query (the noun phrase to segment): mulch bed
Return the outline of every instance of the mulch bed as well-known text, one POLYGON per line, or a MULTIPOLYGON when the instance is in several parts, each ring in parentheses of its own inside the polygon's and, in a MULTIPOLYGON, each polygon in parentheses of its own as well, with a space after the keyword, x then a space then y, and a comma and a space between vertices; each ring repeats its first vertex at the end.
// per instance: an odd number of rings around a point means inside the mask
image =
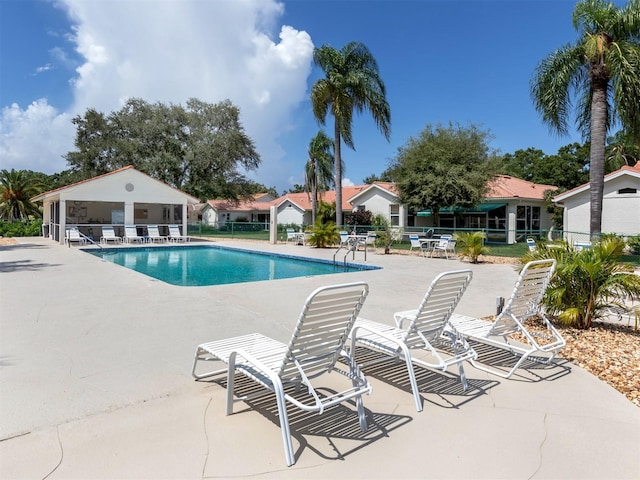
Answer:
MULTIPOLYGON (((635 405, 640 407, 640 330, 635 330, 633 322, 628 326, 626 318, 623 322, 594 322, 591 328, 585 330, 561 326, 554 324, 567 343, 558 355, 585 369, 623 394, 635 405)), ((527 330, 542 333, 546 331, 537 320, 532 320, 527 323, 527 330)), ((492 321, 493 317, 488 317, 484 320, 492 321)))
POLYGON ((560 331, 567 344, 560 353, 561 356, 580 366, 607 383, 626 396, 634 404, 640 408, 640 331, 634 330, 634 325, 626 326, 626 320, 620 324, 601 322, 596 322, 589 330, 583 330, 572 328, 561 328, 560 331))

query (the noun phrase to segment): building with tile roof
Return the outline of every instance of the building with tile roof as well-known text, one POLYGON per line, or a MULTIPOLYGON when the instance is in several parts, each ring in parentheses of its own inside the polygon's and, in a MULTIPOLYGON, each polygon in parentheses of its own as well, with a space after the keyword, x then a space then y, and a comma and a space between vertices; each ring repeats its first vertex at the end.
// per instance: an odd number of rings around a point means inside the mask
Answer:
MULTIPOLYGON (((633 166, 625 166, 604 176, 604 185, 601 233, 613 233, 625 236, 634 236, 640 234, 640 162, 633 166)), ((562 193, 554 197, 553 201, 564 208, 563 217, 563 228, 567 241, 572 241, 574 236, 578 239, 583 239, 584 235, 580 238, 577 234, 590 232, 590 186, 588 182, 575 188, 562 193)))
MULTIPOLYGON (((491 238, 496 241, 514 243, 520 236, 537 235, 551 227, 551 219, 545 208, 544 191, 557 190, 555 186, 537 184, 506 175, 499 175, 491 182, 487 197, 480 205, 469 209, 442 209, 440 213, 440 225, 433 225, 433 217, 430 211, 413 212, 400 202, 399 191, 393 182, 377 182, 368 185, 350 186, 343 187, 343 210, 346 216, 358 210, 368 210, 375 215, 380 214, 387 218, 391 225, 400 229, 425 230, 431 227, 454 229, 464 228, 494 230, 491 238)), ((275 205, 278 224, 311 225, 311 199, 307 193, 288 193, 274 200, 263 194, 249 201, 232 204, 222 201, 209 201, 203 213, 203 221, 211 225, 218 225, 234 221, 240 217, 252 222, 263 222, 268 229, 271 207, 275 205)), ((320 200, 329 203, 335 202, 335 190, 321 193, 320 200)))
MULTIPOLYGON (((99 176, 88 179, 37 195, 30 200, 43 202, 43 234, 64 245, 66 231, 68 227, 77 227, 81 233, 94 240, 99 241, 103 225, 113 225, 117 232, 121 237, 124 225, 136 225, 143 230, 145 225, 159 225, 162 230, 169 225, 179 225, 186 234, 188 216, 188 207, 199 203, 197 199, 141 172, 131 166, 127 166, 99 176)), ((147 234, 142 230, 141 235, 147 234)))

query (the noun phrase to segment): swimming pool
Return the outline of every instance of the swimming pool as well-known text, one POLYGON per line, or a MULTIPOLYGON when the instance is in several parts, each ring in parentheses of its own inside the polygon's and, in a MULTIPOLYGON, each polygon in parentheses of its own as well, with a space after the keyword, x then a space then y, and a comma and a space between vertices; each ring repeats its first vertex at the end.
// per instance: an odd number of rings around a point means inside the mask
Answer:
POLYGON ((93 249, 84 251, 105 260, 134 270, 151 277, 173 285, 184 286, 206 286, 261 281, 378 269, 381 267, 354 264, 336 265, 329 261, 225 247, 204 245, 205 246, 185 246, 114 248, 93 249))

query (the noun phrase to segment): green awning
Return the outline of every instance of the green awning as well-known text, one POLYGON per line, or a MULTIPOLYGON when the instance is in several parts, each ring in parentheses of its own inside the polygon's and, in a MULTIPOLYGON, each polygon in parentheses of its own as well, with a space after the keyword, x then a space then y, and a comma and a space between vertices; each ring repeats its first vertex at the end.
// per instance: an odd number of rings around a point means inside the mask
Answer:
MULTIPOLYGON (((446 207, 440 208, 439 213, 441 214, 464 213, 481 213, 488 212, 506 205, 506 203, 483 203, 470 208, 456 207, 446 207)), ((427 217, 432 216, 432 212, 429 208, 425 210, 419 211, 416 215, 420 217, 427 217)))

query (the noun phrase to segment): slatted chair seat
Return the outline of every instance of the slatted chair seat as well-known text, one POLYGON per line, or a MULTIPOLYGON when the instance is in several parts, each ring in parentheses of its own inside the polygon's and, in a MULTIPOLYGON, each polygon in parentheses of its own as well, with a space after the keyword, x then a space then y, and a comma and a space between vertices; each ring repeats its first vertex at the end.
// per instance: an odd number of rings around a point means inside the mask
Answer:
POLYGON ((198 380, 223 373, 227 373, 227 415, 232 414, 234 402, 243 401, 265 393, 259 392, 234 399, 234 382, 236 373, 244 375, 275 394, 287 465, 295 463, 286 406, 286 401, 305 411, 322 413, 326 408, 354 399, 357 407, 361 430, 366 431, 367 425, 361 396, 370 393, 371 386, 344 347, 349 334, 368 293, 368 285, 363 282, 351 283, 319 288, 307 298, 290 341, 286 344, 257 333, 204 343, 197 347, 191 374, 198 380), (310 380, 331 373, 336 373, 346 377, 345 388, 327 395, 319 393, 310 380), (200 361, 216 361, 225 364, 224 368, 203 373, 196 373, 200 361), (287 385, 303 386, 311 396, 308 401, 289 394, 284 390, 287 385), (335 363, 341 358, 349 369, 344 371, 335 363))
MULTIPOLYGON (((351 335, 350 349, 355 352, 356 346, 359 345, 380 353, 403 360, 406 364, 417 410, 422 411, 422 401, 413 368, 413 364, 444 371, 451 366, 457 365, 461 382, 466 391, 467 384, 462 363, 476 358, 477 354, 463 337, 459 335, 449 323, 449 319, 472 278, 472 271, 467 269, 442 273, 434 279, 417 309, 396 312, 394 316, 396 327, 361 318, 357 320, 351 335), (430 355, 419 359, 410 354, 413 349, 425 350, 430 355)), ((386 360, 382 357, 362 364, 363 367, 386 360)))
POLYGON ((522 269, 513 291, 503 310, 493 322, 456 314, 452 315, 451 322, 459 333, 470 339, 508 350, 519 357, 514 366, 508 371, 492 368, 475 360, 471 362, 476 368, 504 378, 510 378, 522 364, 534 354, 539 353, 546 355, 542 362, 549 364, 566 343, 564 339, 542 311, 541 304, 543 297, 555 270, 556 261, 551 259, 528 262, 522 269), (527 322, 534 318, 539 318, 546 329, 544 333, 536 333, 527 328, 527 322))

